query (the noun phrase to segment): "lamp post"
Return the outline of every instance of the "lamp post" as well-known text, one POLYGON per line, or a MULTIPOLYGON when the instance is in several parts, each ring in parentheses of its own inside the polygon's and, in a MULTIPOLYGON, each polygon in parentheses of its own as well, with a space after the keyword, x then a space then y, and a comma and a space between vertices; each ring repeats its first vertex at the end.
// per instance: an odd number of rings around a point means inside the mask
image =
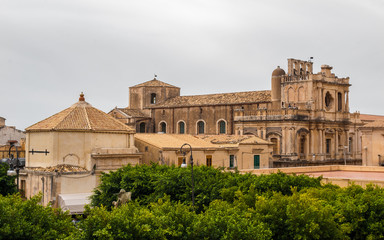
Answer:
POLYGON ((184 147, 187 146, 190 148, 190 160, 191 170, 192 188, 192 203, 194 208, 194 180, 193 167, 193 163, 192 148, 190 144, 186 143, 185 143, 181 146, 180 151, 182 154, 183 152, 183 163, 181 165, 182 168, 186 168, 187 167, 186 158, 186 150, 183 150, 184 147))
POLYGON ((10 144, 9 152, 10 164, 10 168, 7 172, 7 175, 10 176, 17 176, 17 192, 19 192, 19 170, 20 172, 19 163, 19 155, 17 147, 12 141, 10 144), (14 158, 13 153, 11 156, 11 151, 12 147, 15 147, 16 151, 16 166, 14 166, 13 161, 14 158))

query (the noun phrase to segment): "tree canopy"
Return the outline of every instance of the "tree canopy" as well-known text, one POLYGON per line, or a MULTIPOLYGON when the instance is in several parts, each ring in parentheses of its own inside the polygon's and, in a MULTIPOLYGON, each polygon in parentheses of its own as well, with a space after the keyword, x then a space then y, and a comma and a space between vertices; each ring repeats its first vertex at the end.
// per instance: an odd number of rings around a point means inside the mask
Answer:
POLYGON ((16 193, 17 189, 16 188, 15 180, 15 176, 7 176, 7 170, 9 169, 9 165, 5 163, 0 163, 0 194, 5 196, 6 195, 16 193))
POLYGON ((70 216, 59 209, 39 205, 39 197, 24 201, 17 195, 0 196, 0 239, 146 239, 384 239, 384 189, 370 184, 365 188, 355 185, 344 188, 329 184, 321 185, 321 178, 313 178, 302 175, 298 176, 281 173, 259 176, 226 171, 209 167, 195 167, 196 193, 196 207, 191 205, 191 169, 153 165, 151 166, 128 166, 102 176, 100 184, 92 198, 92 206, 87 206, 84 216, 75 227, 70 221, 70 216), (115 201, 121 188, 132 192, 132 201, 118 207, 112 207, 112 201, 115 201))

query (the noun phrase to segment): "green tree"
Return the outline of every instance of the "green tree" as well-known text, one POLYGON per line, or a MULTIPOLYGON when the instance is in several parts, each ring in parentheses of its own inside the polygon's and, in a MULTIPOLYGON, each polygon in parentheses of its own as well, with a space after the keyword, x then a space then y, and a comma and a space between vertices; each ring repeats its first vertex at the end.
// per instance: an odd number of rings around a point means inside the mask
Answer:
MULTIPOLYGON (((191 168, 169 167, 154 164, 150 166, 143 165, 129 166, 124 167, 114 172, 102 175, 101 179, 101 183, 92 197, 92 206, 105 206, 110 209, 113 201, 117 200, 117 194, 121 188, 126 190, 132 192, 132 199, 144 205, 154 202, 166 195, 170 197, 171 201, 179 201, 187 204, 191 204, 191 168)), ((234 202, 235 192, 240 191, 246 193, 249 191, 254 191, 260 194, 264 192, 280 192, 284 194, 292 194, 291 187, 295 187, 299 190, 310 187, 321 187, 321 178, 312 178, 303 175, 299 176, 288 175, 280 172, 276 174, 264 175, 258 176, 250 174, 243 174, 231 172, 226 172, 221 169, 203 166, 194 167, 195 185, 195 202, 198 211, 202 211, 211 202, 217 199, 222 199, 230 202, 234 202)))
POLYGON ((45 207, 40 205, 41 196, 36 196, 28 200, 23 200, 18 193, 14 195, 0 196, 0 239, 63 239, 76 230, 71 221, 71 218, 68 214, 64 213, 59 209, 54 209, 49 206, 45 207))
POLYGON ((12 194, 16 192, 15 176, 7 176, 7 170, 9 169, 9 165, 5 163, 0 163, 0 194, 6 196, 4 195, 12 194))

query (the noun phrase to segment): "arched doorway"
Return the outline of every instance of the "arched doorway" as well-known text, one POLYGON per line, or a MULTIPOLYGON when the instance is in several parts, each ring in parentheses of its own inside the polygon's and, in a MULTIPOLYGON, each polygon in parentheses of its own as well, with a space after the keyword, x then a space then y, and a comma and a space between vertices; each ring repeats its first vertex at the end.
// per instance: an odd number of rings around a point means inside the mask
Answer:
POLYGON ((146 131, 146 125, 143 121, 141 124, 140 122, 139 129, 140 134, 141 133, 145 133, 146 131))

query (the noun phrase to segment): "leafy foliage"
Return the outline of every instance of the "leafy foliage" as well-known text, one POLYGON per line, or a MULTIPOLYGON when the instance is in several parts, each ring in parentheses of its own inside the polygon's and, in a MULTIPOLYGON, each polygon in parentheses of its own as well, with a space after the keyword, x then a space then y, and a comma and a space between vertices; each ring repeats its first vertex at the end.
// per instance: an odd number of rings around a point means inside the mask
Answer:
POLYGON ((71 222, 70 216, 62 212, 58 209, 54 209, 50 207, 44 207, 39 204, 41 196, 36 196, 28 200, 24 200, 17 194, 4 197, 5 196, 0 196, 0 239, 63 239, 76 230, 74 226, 71 222))
MULTIPOLYGON (((179 201, 186 204, 191 204, 191 168, 187 169, 173 166, 171 167, 154 165, 148 166, 144 165, 128 166, 102 176, 101 183, 92 198, 92 206, 105 206, 110 209, 113 201, 117 199, 117 194, 121 188, 126 190, 132 192, 132 199, 144 205, 154 202, 166 195, 170 197, 171 201, 179 201)), ((195 202, 198 212, 201 211, 213 201, 219 199, 233 202, 236 190, 246 193, 251 190, 259 193, 275 191, 285 194, 292 194, 291 187, 295 187, 299 190, 304 188, 313 187, 320 187, 321 178, 312 178, 303 175, 299 176, 294 176, 281 173, 259 176, 248 174, 242 174, 224 171, 210 167, 202 166, 194 168, 195 188, 195 202)))
POLYGON ((168 195, 165 199, 161 199, 156 202, 145 206, 132 202, 118 208, 113 208, 110 212, 104 207, 96 207, 93 209, 88 209, 89 216, 81 223, 80 228, 84 230, 79 234, 73 234, 72 239, 177 239, 270 239, 271 233, 269 229, 262 223, 256 219, 252 219, 245 217, 246 212, 228 203, 220 201, 214 201, 209 209, 203 213, 198 214, 189 206, 179 203, 172 203, 168 195))
POLYGON ((196 167, 194 172, 196 181, 195 191, 196 195, 196 207, 191 206, 191 169, 153 165, 151 166, 129 166, 102 176, 102 183, 93 196, 93 208, 87 207, 85 216, 75 228, 70 222, 70 217, 61 211, 39 205, 39 196, 23 202, 18 195, 0 196, 0 239, 128 239, 384 239, 384 189, 370 184, 365 188, 354 185, 344 188, 329 184, 321 186, 319 178, 312 178, 305 176, 298 176, 281 173, 259 176, 225 171, 208 167, 196 167), (118 191, 122 188, 133 192, 133 201, 119 207, 111 207, 111 202, 116 199, 118 191))
POLYGON ((9 165, 5 163, 0 163, 0 194, 5 196, 6 195, 15 193, 16 191, 15 176, 7 176, 7 170, 9 169, 9 165))

